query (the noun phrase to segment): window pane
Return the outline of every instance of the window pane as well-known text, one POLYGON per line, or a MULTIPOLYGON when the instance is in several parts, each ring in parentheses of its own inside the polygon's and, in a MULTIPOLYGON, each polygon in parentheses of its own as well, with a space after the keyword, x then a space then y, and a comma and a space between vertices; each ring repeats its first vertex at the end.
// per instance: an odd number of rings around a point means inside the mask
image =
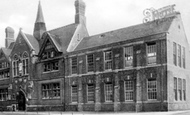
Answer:
POLYGON ((127 67, 132 66, 133 62, 133 47, 126 47, 125 50, 125 55, 124 53, 125 59, 125 67, 127 67))
POLYGON ((133 100, 133 81, 125 81, 125 99, 126 101, 131 100, 133 100))
POLYGON ((148 79, 148 99, 157 99, 157 83, 156 79, 148 79))
POLYGON ((113 87, 112 83, 106 83, 105 86, 105 101, 108 102, 113 101, 113 87))
POLYGON ((147 46, 147 56, 148 64, 152 64, 156 63, 156 43, 148 43, 147 46))
POLYGON ((88 88, 87 88, 88 102, 94 102, 94 85, 92 83, 91 85, 87 85, 88 88))
POLYGON ((177 78, 174 77, 174 95, 176 102, 177 100, 177 78))
POLYGON ((181 47, 178 43, 178 64, 181 68, 181 47))
POLYGON ((104 56, 105 60, 104 59, 105 62, 105 70, 112 69, 112 52, 111 51, 107 51, 106 53, 105 51, 105 58, 104 56))
POLYGON ((78 90, 77 86, 72 86, 71 89, 72 87, 71 92, 71 102, 77 102, 78 100, 78 90))
POLYGON ((88 64, 87 63, 88 68, 88 72, 94 71, 94 58, 93 54, 89 54, 91 55, 87 55, 87 62, 88 64))
POLYGON ((72 74, 77 74, 77 57, 75 57, 71 58, 72 63, 71 61, 72 65, 72 74))

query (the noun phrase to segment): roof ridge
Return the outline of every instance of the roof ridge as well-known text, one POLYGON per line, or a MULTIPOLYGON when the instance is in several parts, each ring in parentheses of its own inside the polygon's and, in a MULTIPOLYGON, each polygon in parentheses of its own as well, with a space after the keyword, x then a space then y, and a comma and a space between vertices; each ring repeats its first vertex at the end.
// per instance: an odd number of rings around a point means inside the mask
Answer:
POLYGON ((173 17, 174 19, 175 15, 173 15, 165 18, 155 20, 147 23, 143 23, 137 24, 130 26, 117 29, 108 31, 103 33, 96 34, 91 36, 85 37, 85 39, 96 36, 100 36, 106 34, 107 34, 118 31, 124 29, 131 28, 142 25, 150 24, 154 23, 163 19, 167 19, 173 17))
POLYGON ((60 27, 50 30, 49 30, 45 32, 50 32, 55 31, 59 29, 67 27, 73 25, 79 25, 75 23, 71 23, 73 24, 70 24, 60 27))

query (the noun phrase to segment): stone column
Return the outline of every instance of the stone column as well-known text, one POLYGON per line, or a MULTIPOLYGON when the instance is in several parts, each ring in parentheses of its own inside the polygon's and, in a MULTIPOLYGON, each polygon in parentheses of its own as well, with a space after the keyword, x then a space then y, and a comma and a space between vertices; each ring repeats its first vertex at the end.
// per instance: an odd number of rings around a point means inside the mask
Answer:
POLYGON ((141 84, 142 86, 140 78, 141 76, 140 75, 140 71, 137 71, 136 78, 136 112, 142 111, 142 90, 141 89, 142 87, 141 84))
POLYGON ((95 111, 97 112, 101 110, 100 96, 100 86, 101 78, 100 74, 97 74, 95 80, 96 81, 95 84, 96 84, 95 91, 95 111))
POLYGON ((119 78, 118 73, 116 73, 115 76, 115 80, 114 93, 114 111, 120 111, 120 91, 119 78))
POLYGON ((83 111, 83 101, 82 88, 82 77, 80 75, 78 78, 78 111, 83 111))

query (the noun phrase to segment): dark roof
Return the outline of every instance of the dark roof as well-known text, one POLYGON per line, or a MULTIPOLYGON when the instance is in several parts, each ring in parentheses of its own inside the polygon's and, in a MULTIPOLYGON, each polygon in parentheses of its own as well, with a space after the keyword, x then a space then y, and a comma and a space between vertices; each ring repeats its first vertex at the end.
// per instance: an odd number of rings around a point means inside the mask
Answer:
POLYGON ((9 45, 8 49, 12 49, 14 46, 15 42, 13 42, 9 45))
POLYGON ((74 24, 76 23, 65 26, 55 29, 48 31, 48 32, 56 46, 57 46, 58 50, 63 52, 64 53, 65 53, 72 38, 75 32, 78 25, 79 24, 74 24))
POLYGON ((12 50, 7 48, 2 48, 4 47, 1 48, 5 55, 8 60, 8 58, 12 50))
POLYGON ((39 44, 35 37, 32 36, 32 35, 24 33, 26 36, 26 37, 34 49, 37 54, 39 51, 39 44))
POLYGON ((131 39, 133 39, 143 37, 150 35, 156 34, 164 32, 167 32, 173 20, 174 16, 173 17, 169 17, 168 16, 169 20, 165 19, 157 20, 150 22, 137 25, 125 28, 120 29, 113 31, 108 32, 97 35, 92 36, 84 38, 76 48, 75 50, 80 50, 95 47, 108 44, 124 41, 131 39))

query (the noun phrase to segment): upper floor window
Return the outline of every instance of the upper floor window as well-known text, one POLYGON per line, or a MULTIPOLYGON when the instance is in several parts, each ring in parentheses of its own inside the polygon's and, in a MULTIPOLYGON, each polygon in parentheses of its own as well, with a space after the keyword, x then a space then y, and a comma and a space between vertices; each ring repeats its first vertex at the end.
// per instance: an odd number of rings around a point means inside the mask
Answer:
POLYGON ((1 63, 0 64, 0 69, 8 68, 9 67, 9 63, 7 62, 3 62, 1 63))
POLYGON ((177 65, 177 46, 175 42, 173 42, 173 61, 174 65, 177 65))
POLYGON ((47 99, 60 98, 60 83, 51 83, 49 84, 42 84, 42 97, 43 99, 47 99))
POLYGON ((72 57, 71 60, 71 68, 72 74, 77 74, 77 68, 78 70, 77 65, 77 57, 72 57))
POLYGON ((25 75, 29 73, 28 67, 29 69, 28 65, 29 67, 28 62, 29 64, 29 58, 28 53, 25 52, 23 55, 22 63, 23 69, 22 68, 23 75, 25 75))
POLYGON ((94 55, 93 54, 89 54, 88 56, 87 54, 87 66, 88 72, 90 72, 94 71, 94 55))
POLYGON ((125 67, 128 67, 133 65, 133 47, 132 46, 130 47, 125 47, 124 50, 125 63, 125 67))
POLYGON ((186 66, 185 63, 186 65, 185 60, 185 47, 183 47, 182 52, 182 60, 183 68, 187 67, 186 66))
POLYGON ((44 63, 44 72, 56 71, 59 70, 58 61, 54 61, 52 62, 44 63))
POLYGON ((112 69, 112 51, 108 51, 104 52, 104 62, 105 64, 104 63, 105 69, 106 70, 112 69))
POLYGON ((157 55, 156 50, 156 43, 154 42, 150 43, 147 43, 147 58, 148 64, 152 64, 156 63, 156 53, 157 55))
POLYGON ((178 64, 180 68, 181 66, 181 45, 178 44, 178 64))
POLYGON ((148 79, 148 99, 151 100, 156 100, 157 98, 157 83, 156 79, 148 79))

